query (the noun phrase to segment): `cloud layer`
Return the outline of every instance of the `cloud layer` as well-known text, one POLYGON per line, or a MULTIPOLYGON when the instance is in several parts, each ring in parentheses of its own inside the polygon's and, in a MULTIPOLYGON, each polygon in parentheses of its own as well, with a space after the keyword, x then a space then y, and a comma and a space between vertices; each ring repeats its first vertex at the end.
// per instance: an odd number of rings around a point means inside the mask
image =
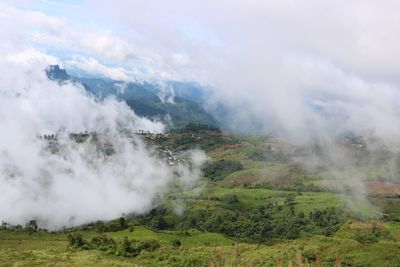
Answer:
POLYGON ((164 124, 139 117, 124 103, 112 98, 99 101, 87 93, 81 85, 70 83, 59 83, 48 79, 44 70, 51 64, 58 64, 62 63, 58 57, 50 55, 31 46, 29 42, 14 37, 25 32, 25 25, 18 32, 18 23, 15 32, 4 31, 0 32, 5 41, 1 44, 2 52, 0 56, 0 86, 0 203, 0 220, 13 224, 22 224, 32 219, 37 219, 41 227, 53 229, 100 220, 108 220, 133 212, 140 213, 152 208, 154 199, 168 192, 170 183, 177 180, 183 185, 189 185, 195 181, 199 175, 199 167, 206 157, 201 152, 189 153, 187 157, 192 159, 192 166, 180 165, 172 168, 158 159, 153 151, 147 147, 143 141, 132 133, 139 129, 160 132, 164 130, 164 124), (70 134, 89 132, 89 137, 81 142, 76 142, 70 134), (49 140, 42 137, 55 135, 49 140))
MULTIPOLYGON (((133 129, 139 127, 161 129, 162 126, 137 117, 123 105, 111 99, 104 103, 98 103, 84 95, 83 89, 72 85, 59 86, 46 80, 41 71, 47 63, 58 63, 115 79, 155 80, 161 82, 169 79, 196 81, 212 89, 211 109, 215 103, 223 103, 229 111, 224 119, 231 128, 266 133, 275 133, 299 142, 317 140, 330 152, 333 137, 348 131, 358 134, 373 136, 388 147, 395 149, 399 147, 400 121, 399 89, 400 55, 397 48, 400 41, 398 26, 400 18, 396 12, 400 6, 398 1, 340 1, 323 2, 315 0, 293 1, 234 1, 230 0, 210 1, 98 1, 86 0, 72 6, 55 3, 50 7, 42 2, 6 1, 10 4, 0 4, 1 38, 6 41, 0 44, 1 67, 1 94, 0 121, 6 130, 1 133, 3 151, 1 164, 3 173, 9 173, 9 162, 18 162, 17 169, 27 165, 34 155, 41 155, 44 145, 33 137, 42 132, 93 130, 104 132, 113 136, 121 125, 133 129), (58 15, 47 15, 42 9, 58 15), (26 154, 20 154, 26 146, 26 154)), ((125 146, 127 139, 118 139, 114 145, 121 151, 110 163, 95 167, 85 167, 82 171, 92 177, 101 169, 100 180, 106 180, 105 175, 118 170, 127 171, 114 186, 126 183, 125 174, 130 177, 138 170, 124 167, 124 162, 131 161, 144 165, 135 155, 139 153, 150 167, 138 181, 147 181, 157 177, 156 184, 161 185, 171 177, 168 170, 159 174, 153 159, 138 147, 125 146)), ((65 158, 54 159, 54 155, 40 156, 27 172, 36 178, 43 167, 51 175, 57 172, 51 168, 67 169, 64 165, 74 160, 83 165, 94 160, 85 158, 91 146, 82 145, 82 154, 72 156, 78 148, 65 144, 65 158)), ((20 198, 7 195, 7 199, 14 199, 2 214, 9 214, 9 209, 20 198)), ((21 180, 14 188, 34 188, 21 180)), ((130 201, 135 202, 136 195, 124 191, 130 201)), ((5 194, 20 193, 10 185, 5 194)), ((81 177, 74 174, 61 174, 61 177, 81 177)), ((32 208, 25 202, 21 212, 32 208)), ((111 192, 104 189, 103 196, 109 196, 111 192)), ((363 179, 354 176, 357 185, 363 179)), ((59 190, 53 197, 63 193, 59 190)), ((138 209, 145 207, 138 204, 138 209)))
MULTIPOLYGON (((39 12, 28 11, 8 6, 4 7, 3 20, 9 20, 10 26, 19 17, 30 23, 21 25, 22 35, 26 34, 29 43, 63 55, 68 66, 116 79, 127 80, 133 79, 162 81, 170 79, 196 81, 213 88, 214 100, 222 102, 230 108, 229 124, 238 129, 247 128, 293 136, 309 136, 347 131, 366 132, 393 139, 398 133, 399 68, 400 56, 396 45, 400 42, 397 26, 400 20, 395 11, 400 7, 398 1, 337 1, 323 4, 318 1, 235 1, 198 1, 184 2, 176 0, 166 2, 152 1, 113 1, 78 1, 79 13, 76 5, 52 5, 52 12, 76 13, 71 21, 61 16, 49 16, 39 12), (89 23, 88 16, 95 21, 89 23)), ((45 9, 45 4, 33 1, 30 8, 45 9)))

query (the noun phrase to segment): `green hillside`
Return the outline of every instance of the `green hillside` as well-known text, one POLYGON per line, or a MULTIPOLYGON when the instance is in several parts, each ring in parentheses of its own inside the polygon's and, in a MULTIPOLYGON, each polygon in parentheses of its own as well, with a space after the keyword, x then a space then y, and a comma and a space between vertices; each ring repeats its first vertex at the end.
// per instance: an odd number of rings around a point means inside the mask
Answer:
MULTIPOLYGON (((383 160, 373 165, 362 160, 356 166, 366 177, 363 182, 367 190, 365 198, 347 196, 327 179, 330 174, 324 166, 308 170, 296 160, 314 150, 289 144, 273 136, 236 136, 228 135, 213 127, 193 124, 164 134, 141 133, 141 137, 151 146, 170 150, 175 156, 189 149, 201 148, 206 151, 211 160, 203 166, 203 176, 194 188, 182 188, 178 185, 168 194, 163 197, 160 205, 143 215, 133 214, 107 222, 98 222, 54 232, 37 229, 34 221, 24 227, 4 224, 0 234, 0 261, 11 266, 82 266, 95 264, 99 266, 397 266, 400 261, 400 210, 399 205, 400 187, 381 176, 374 179, 387 162, 383 160), (390 185, 391 191, 381 189, 383 185, 390 185)), ((341 142, 354 153, 363 154, 362 148, 350 142, 341 142)), ((80 140, 78 135, 74 135, 75 140, 80 140)))

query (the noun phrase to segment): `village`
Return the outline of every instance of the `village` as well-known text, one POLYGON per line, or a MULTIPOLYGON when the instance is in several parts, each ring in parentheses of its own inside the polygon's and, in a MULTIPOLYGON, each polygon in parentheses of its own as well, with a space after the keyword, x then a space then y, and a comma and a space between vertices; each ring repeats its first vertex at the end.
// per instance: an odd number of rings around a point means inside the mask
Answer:
POLYGON ((159 158, 165 160, 168 165, 171 166, 177 165, 177 164, 186 162, 186 160, 182 158, 177 156, 176 154, 160 142, 165 140, 169 137, 169 133, 153 133, 149 131, 139 130, 135 134, 144 137, 144 140, 151 146, 152 150, 154 150, 159 158))

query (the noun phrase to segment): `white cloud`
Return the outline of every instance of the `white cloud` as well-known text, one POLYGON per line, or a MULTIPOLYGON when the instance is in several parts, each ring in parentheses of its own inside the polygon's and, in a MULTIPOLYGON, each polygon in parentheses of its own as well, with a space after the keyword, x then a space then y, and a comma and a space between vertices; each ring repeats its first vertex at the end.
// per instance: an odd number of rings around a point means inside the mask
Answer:
MULTIPOLYGON (((397 117, 396 102, 400 58, 397 47, 400 42, 396 27, 399 19, 394 10, 399 4, 395 1, 384 1, 379 3, 371 1, 338 1, 322 4, 318 1, 268 1, 264 2, 254 1, 193 1, 184 4, 176 0, 167 4, 156 1, 111 2, 85 1, 81 6, 93 12, 120 30, 123 34, 107 29, 98 29, 91 27, 73 28, 63 19, 47 16, 39 12, 23 11, 7 6, 0 15, 10 25, 14 22, 22 35, 34 28, 31 34, 39 44, 62 46, 75 55, 67 64, 84 70, 92 74, 100 74, 116 80, 145 79, 161 80, 166 79, 194 80, 214 86, 215 96, 231 106, 236 113, 233 118, 237 125, 246 124, 250 125, 256 120, 268 131, 272 130, 283 132, 307 134, 314 131, 337 129, 337 119, 348 118, 341 125, 355 129, 368 129, 382 133, 385 119, 379 116, 386 116, 392 120, 397 117), (328 118, 317 113, 308 104, 321 102, 329 114, 339 113, 347 115, 328 118), (121 64, 126 67, 107 67, 102 60, 121 64), (188 38, 186 36, 199 34, 197 29, 201 29, 200 38, 188 38), (29 23, 18 23, 21 17, 28 18, 29 23), (382 91, 392 96, 382 99, 382 91), (220 40, 216 46, 215 39, 220 40)), ((393 135, 398 131, 391 129, 393 135)))
POLYGON ((13 224, 22 224, 31 219, 38 219, 41 225, 50 228, 60 228, 66 225, 75 225, 100 220, 112 219, 130 212, 144 212, 151 207, 155 197, 168 191, 168 184, 175 179, 179 179, 185 185, 195 182, 199 174, 199 154, 194 154, 194 164, 190 169, 182 165, 172 168, 163 163, 148 149, 140 138, 123 134, 127 130, 131 133, 139 129, 155 132, 163 131, 164 125, 138 116, 124 103, 112 98, 99 102, 85 92, 83 87, 70 83, 61 85, 47 78, 43 68, 48 65, 47 57, 40 52, 30 51, 14 54, 10 50, 7 56, 0 56, 0 71, 7 74, 0 77, 0 124, 3 128, 0 132, 0 211, 0 219, 13 224), (79 144, 72 140, 69 133, 96 132, 98 138, 79 144), (38 137, 45 134, 54 134, 58 136, 56 153, 52 152, 48 142, 38 137), (102 151, 101 146, 112 146, 114 153, 106 157, 102 151))
POLYGON ((96 33, 85 34, 81 36, 80 43, 80 47, 93 51, 98 55, 103 58, 118 61, 120 62, 124 60, 132 60, 136 57, 132 50, 132 48, 125 42, 116 36, 110 33, 103 33, 100 32, 96 33))
POLYGON ((400 39, 397 28, 400 19, 396 12, 399 7, 398 1, 337 1, 326 3, 316 1, 193 1, 189 3, 180 1, 161 3, 157 1, 133 2, 118 1, 112 5, 106 2, 98 4, 88 0, 89 5, 120 24, 132 28, 140 33, 145 44, 161 57, 159 66, 170 72, 204 81, 214 86, 217 98, 232 106, 233 117, 239 125, 250 125, 255 121, 263 125, 266 131, 272 130, 293 135, 308 135, 317 132, 336 133, 347 128, 355 130, 363 129, 380 133, 391 132, 393 136, 400 133, 400 129, 388 121, 397 121, 398 78, 400 74, 400 54, 397 49, 400 39), (213 46, 213 41, 200 43, 186 38, 187 32, 181 30, 181 25, 199 25, 221 41, 221 46, 213 46), (326 104, 331 116, 327 117, 317 113, 309 105, 310 101, 319 101, 326 104), (334 117, 335 110, 347 116, 334 117), (338 119, 342 121, 338 128, 338 119), (186 54, 190 57, 180 57, 186 54))
POLYGON ((266 132, 272 131, 299 139, 314 137, 328 138, 346 130, 351 130, 361 133, 372 133, 389 144, 396 142, 400 132, 399 100, 400 54, 398 50, 400 36, 398 31, 400 2, 392 0, 378 1, 366 0, 321 2, 317 0, 249 1, 223 0, 189 1, 88 1, 82 2, 82 9, 88 12, 87 16, 100 17, 111 25, 109 30, 92 27, 73 27, 63 19, 47 16, 39 12, 23 11, 7 6, 1 5, 0 17, 5 27, 0 28, 0 34, 9 44, 21 46, 21 40, 31 46, 28 36, 33 37, 39 46, 45 44, 78 55, 70 60, 68 64, 115 79, 126 80, 130 78, 130 73, 142 73, 144 78, 194 80, 211 85, 214 89, 215 98, 222 101, 231 108, 228 123, 240 129, 252 128, 255 123, 266 132), (109 61, 124 65, 127 69, 106 66, 100 62, 109 61), (205 34, 196 33, 196 28, 200 28, 205 34), (198 34, 202 38, 187 38, 198 34))
POLYGON ((31 47, 24 50, 13 53, 7 53, 5 58, 9 63, 19 65, 23 65, 24 67, 28 67, 32 65, 33 64, 37 64, 38 67, 44 69, 48 66, 51 65, 57 64, 62 66, 62 62, 56 57, 39 51, 31 47))
MULTIPOLYGON (((143 212, 151 208, 155 197, 168 191, 168 186, 172 180, 178 179, 187 185, 198 179, 198 165, 189 169, 185 166, 170 167, 163 163, 148 149, 139 137, 125 135, 126 131, 133 132, 138 129, 160 132, 164 130, 164 124, 139 117, 124 103, 111 97, 99 102, 87 93, 83 87, 72 83, 60 84, 47 78, 44 69, 50 64, 62 64, 57 57, 47 54, 45 48, 36 50, 37 43, 31 43, 32 31, 55 37, 65 38, 57 30, 63 27, 58 21, 36 12, 22 11, 0 4, 0 20, 7 28, 0 27, 0 70, 4 75, 0 76, 0 156, 0 219, 13 224, 22 224, 31 219, 37 219, 42 227, 57 228, 100 220, 112 219, 130 212, 143 212), (70 138, 70 134, 83 131, 95 132, 98 139, 77 144, 70 138), (38 137, 44 134, 58 134, 55 154, 50 143, 38 137), (111 145, 114 150, 113 155, 105 156, 102 149, 111 145)), ((95 73, 99 73, 117 79, 130 79, 124 69, 106 67, 93 58, 77 57, 73 63, 95 73)), ((52 42, 51 38, 45 42, 52 42)))
POLYGON ((100 63, 94 58, 87 58, 80 56, 74 56, 72 59, 64 61, 66 65, 71 68, 77 68, 86 72, 87 73, 97 75, 102 75, 111 79, 124 81, 128 81, 133 79, 126 70, 120 67, 108 67, 100 63))
POLYGON ((189 60, 187 55, 179 53, 176 53, 172 54, 172 60, 175 64, 180 65, 185 65, 187 64, 189 60))

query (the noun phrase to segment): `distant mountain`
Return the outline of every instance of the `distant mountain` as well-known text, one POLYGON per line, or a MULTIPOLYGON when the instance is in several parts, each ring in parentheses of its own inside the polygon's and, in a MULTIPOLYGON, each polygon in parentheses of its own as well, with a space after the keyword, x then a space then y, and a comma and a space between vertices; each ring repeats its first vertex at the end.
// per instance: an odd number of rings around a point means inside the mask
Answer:
POLYGON ((190 123, 194 123, 203 124, 211 126, 219 126, 214 117, 205 110, 202 106, 205 100, 204 90, 195 83, 171 82, 161 85, 153 84, 145 82, 141 83, 131 82, 127 83, 113 80, 98 78, 92 78, 72 77, 63 69, 56 65, 51 65, 46 71, 48 78, 59 82, 63 82, 69 80, 82 84, 86 90, 101 100, 109 96, 114 96, 128 104, 136 114, 149 118, 163 121, 170 129, 183 127, 190 123))
POLYGON ((196 83, 184 82, 178 82, 174 81, 169 83, 173 88, 175 95, 198 103, 203 104, 205 103, 207 99, 205 91, 205 89, 196 83))
POLYGON ((70 80, 71 78, 67 73, 65 69, 61 69, 58 65, 50 65, 45 71, 49 79, 54 80, 61 82, 63 81, 70 80))

